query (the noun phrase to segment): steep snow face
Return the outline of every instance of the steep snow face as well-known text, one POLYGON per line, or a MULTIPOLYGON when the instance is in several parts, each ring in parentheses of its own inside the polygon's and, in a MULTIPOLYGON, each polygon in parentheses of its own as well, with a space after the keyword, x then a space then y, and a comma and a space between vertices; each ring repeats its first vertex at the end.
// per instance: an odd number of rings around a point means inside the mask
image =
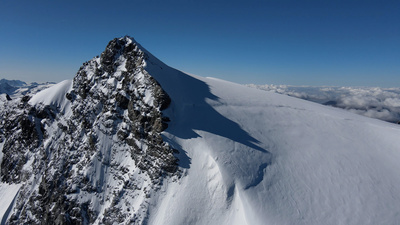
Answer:
POLYGON ((20 186, 21 185, 17 185, 13 184, 11 185, 4 183, 0 183, 0 220, 1 224, 5 224, 6 222, 7 217, 14 205, 14 201, 19 190, 20 186))
POLYGON ((69 102, 66 98, 66 94, 71 91, 72 87, 72 81, 70 80, 65 80, 49 88, 43 90, 38 93, 31 98, 28 102, 28 104, 33 105, 39 105, 52 106, 58 108, 61 112, 65 112, 69 106, 70 100, 69 102))
POLYGON ((355 115, 344 111, 281 95, 252 89, 217 79, 192 76, 167 67, 149 56, 152 63, 148 63, 146 69, 156 79, 172 98, 172 105, 165 113, 171 118, 171 124, 164 134, 173 146, 181 151, 181 166, 187 168, 187 175, 182 178, 179 184, 169 184, 162 196, 159 204, 154 207, 149 221, 153 224, 205 224, 381 224, 396 224, 400 219, 400 177, 398 173, 400 166, 400 128, 396 125, 355 115))

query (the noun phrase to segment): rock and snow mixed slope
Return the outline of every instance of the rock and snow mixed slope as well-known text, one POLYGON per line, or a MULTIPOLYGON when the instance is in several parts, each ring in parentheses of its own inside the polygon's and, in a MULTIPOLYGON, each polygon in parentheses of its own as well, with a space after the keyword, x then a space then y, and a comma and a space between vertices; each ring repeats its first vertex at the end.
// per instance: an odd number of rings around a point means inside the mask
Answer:
MULTIPOLYGON (((163 116, 161 111, 169 105, 170 99, 160 86, 144 69, 145 64, 143 52, 129 38, 112 40, 101 55, 87 62, 79 70, 73 81, 64 81, 34 95, 6 102, 0 115, 2 119, 1 128, 2 148, 1 179, 4 183, 18 185, 19 190, 7 208, 2 220, 10 224, 90 224, 133 223, 140 224, 146 221, 150 196, 159 188, 165 177, 178 177, 177 160, 173 154, 173 150, 162 138, 160 134, 167 126, 167 118, 163 116)), ((11 189, 4 185, 6 191, 11 189)))
POLYGON ((359 116, 337 109, 278 94, 266 92, 212 78, 204 78, 186 74, 165 65, 128 36, 111 42, 105 52, 118 52, 118 54, 103 54, 84 65, 72 82, 61 83, 32 97, 29 102, 19 103, 19 112, 28 111, 29 116, 14 127, 2 126, 19 134, 22 140, 40 140, 28 149, 16 149, 8 141, 12 135, 3 135, 2 149, 3 153, 1 194, 8 193, 16 198, 6 200, 0 211, 12 223, 28 221, 34 223, 52 223, 52 213, 58 212, 65 217, 56 218, 59 223, 83 223, 194 224, 396 224, 400 219, 400 130, 397 125, 359 116), (39 131, 36 135, 25 132, 32 128, 32 120, 39 131), (18 160, 11 169, 5 160, 18 160), (180 159, 176 170, 174 157, 180 159), (49 190, 57 192, 57 196, 49 195, 49 190), (61 205, 58 201, 67 201, 70 205, 61 205), (170 120, 167 130, 165 123, 167 116, 170 120), (38 217, 44 210, 48 217, 38 217), (31 174, 32 167, 39 172, 31 174), (34 197, 22 199, 27 194, 34 197), (177 150, 172 158, 172 149, 177 150), (135 60, 124 60, 132 56, 135 60), (65 206, 60 210, 55 208, 65 206))

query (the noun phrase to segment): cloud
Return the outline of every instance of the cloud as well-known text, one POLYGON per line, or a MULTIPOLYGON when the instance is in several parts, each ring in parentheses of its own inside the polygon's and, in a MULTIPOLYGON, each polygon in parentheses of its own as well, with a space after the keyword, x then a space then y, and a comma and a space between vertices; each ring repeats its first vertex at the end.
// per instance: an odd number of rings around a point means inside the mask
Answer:
POLYGON ((278 85, 257 85, 251 84, 247 86, 264 90, 270 91, 295 97, 323 104, 345 109, 351 112, 373 118, 396 123, 400 121, 400 88, 356 87, 316 87, 300 86, 278 85))

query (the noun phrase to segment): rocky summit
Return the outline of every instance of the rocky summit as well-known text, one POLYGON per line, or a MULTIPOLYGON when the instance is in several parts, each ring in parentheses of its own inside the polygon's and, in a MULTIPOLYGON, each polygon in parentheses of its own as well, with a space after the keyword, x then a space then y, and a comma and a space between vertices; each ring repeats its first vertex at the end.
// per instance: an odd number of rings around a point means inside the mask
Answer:
POLYGON ((1 165, 1 180, 6 183, 21 186, 12 206, 8 212, 6 224, 88 224, 97 223, 102 224, 125 223, 140 224, 146 220, 149 198, 158 188, 166 177, 178 177, 179 173, 174 150, 161 138, 161 132, 168 127, 169 118, 163 116, 162 111, 169 106, 171 99, 156 80, 145 69, 146 55, 129 36, 111 40, 102 54, 83 64, 72 81, 64 81, 34 96, 27 95, 17 100, 6 102, 4 108, 1 112, 0 136, 3 143, 3 159, 1 165))

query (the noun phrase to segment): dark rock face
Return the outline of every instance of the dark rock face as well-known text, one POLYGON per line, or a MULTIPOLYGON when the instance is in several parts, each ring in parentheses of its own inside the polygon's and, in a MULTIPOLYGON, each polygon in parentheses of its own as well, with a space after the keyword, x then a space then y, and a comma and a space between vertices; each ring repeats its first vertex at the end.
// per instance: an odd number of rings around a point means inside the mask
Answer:
POLYGON ((174 150, 162 139, 161 132, 167 128, 169 119, 163 116, 162 111, 167 108, 171 100, 157 81, 152 78, 145 70, 145 55, 129 37, 112 40, 101 55, 85 63, 79 70, 73 81, 71 90, 66 93, 62 109, 54 105, 29 105, 29 95, 21 99, 20 103, 1 112, 0 136, 3 141, 3 160, 1 166, 1 178, 2 182, 22 184, 8 224, 86 224, 97 223, 104 224, 121 223, 140 224, 146 219, 148 203, 147 198, 158 189, 164 179, 179 175, 177 159, 173 154, 174 150), (130 207, 134 203, 141 206, 137 208, 130 207))
MULTIPOLYGON (((138 148, 129 139, 135 139, 145 141, 149 148, 146 152, 135 156, 137 160, 137 164, 145 168, 149 169, 156 160, 150 158, 153 156, 160 156, 163 160, 158 167, 163 168, 175 168, 172 172, 176 170, 176 158, 172 157, 172 150, 161 146, 163 143, 160 132, 167 128, 167 124, 164 122, 161 110, 166 109, 171 101, 168 95, 164 91, 156 80, 155 80, 144 70, 143 66, 145 57, 143 52, 139 50, 134 42, 131 42, 129 38, 113 39, 108 45, 106 49, 101 55, 100 60, 96 60, 86 63, 79 71, 77 75, 74 79, 74 90, 78 90, 80 97, 76 100, 81 104, 73 104, 78 106, 73 109, 77 116, 76 120, 84 121, 89 126, 95 122, 96 114, 90 117, 81 115, 79 111, 99 111, 101 106, 101 112, 97 113, 111 112, 109 117, 114 121, 120 120, 130 126, 117 130, 112 130, 112 133, 118 133, 118 137, 123 141, 128 140, 134 150, 138 148), (100 88, 104 92, 99 92, 99 88, 92 87, 98 87, 102 82, 107 84, 100 88), (88 110, 86 106, 96 106, 88 110), (127 116, 123 114, 123 110, 127 110, 127 116), (123 62, 126 69, 120 68, 123 62), (133 133, 133 137, 128 137, 133 133), (146 99, 152 99, 146 102, 146 99), (114 84, 118 83, 120 86, 114 84)), ((157 169, 157 172, 151 174, 152 177, 160 177, 164 172, 157 169)))
MULTIPOLYGON (((42 134, 43 128, 37 118, 38 113, 34 110, 22 100, 20 104, 14 108, 7 108, 1 112, 2 123, 0 124, 0 128, 3 132, 4 145, 3 146, 3 159, 1 163, 1 178, 2 182, 13 183, 18 183, 21 181, 25 181, 27 174, 22 171, 22 168, 28 159, 27 158, 28 152, 35 152, 39 147, 42 140, 43 132, 42 134)), ((40 115, 43 112, 39 112, 40 115)))

